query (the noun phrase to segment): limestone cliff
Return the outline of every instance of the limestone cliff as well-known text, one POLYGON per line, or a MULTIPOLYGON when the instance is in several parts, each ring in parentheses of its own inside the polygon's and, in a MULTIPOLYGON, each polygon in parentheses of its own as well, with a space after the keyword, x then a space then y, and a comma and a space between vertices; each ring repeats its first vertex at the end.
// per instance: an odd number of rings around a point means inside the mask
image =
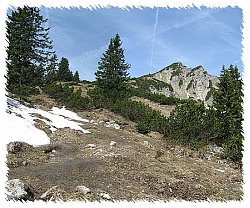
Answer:
POLYGON ((154 83, 160 82, 161 83, 167 83, 167 86, 159 88, 153 84, 150 85, 149 90, 150 92, 163 94, 167 96, 173 96, 178 97, 182 99, 188 98, 192 98, 196 100, 200 100, 204 101, 206 105, 211 105, 213 100, 212 93, 216 87, 216 85, 219 81, 218 77, 210 75, 206 72, 202 66, 198 66, 194 68, 189 68, 185 66, 180 62, 176 62, 164 68, 159 72, 141 77, 145 80, 154 80, 154 83))

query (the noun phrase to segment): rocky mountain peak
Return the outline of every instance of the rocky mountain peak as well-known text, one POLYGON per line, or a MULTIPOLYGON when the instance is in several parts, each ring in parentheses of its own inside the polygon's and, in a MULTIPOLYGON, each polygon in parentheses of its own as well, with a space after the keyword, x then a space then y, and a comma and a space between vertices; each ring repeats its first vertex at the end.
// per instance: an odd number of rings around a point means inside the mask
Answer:
POLYGON ((170 86, 172 90, 166 88, 158 89, 152 85, 149 90, 153 93, 158 93, 163 94, 167 96, 173 96, 181 98, 181 99, 192 98, 196 100, 200 100, 204 101, 206 105, 211 105, 213 100, 212 93, 215 89, 216 85, 219 81, 218 77, 211 75, 200 65, 191 69, 180 62, 176 62, 164 68, 158 72, 151 75, 149 75, 151 79, 166 83, 170 86))

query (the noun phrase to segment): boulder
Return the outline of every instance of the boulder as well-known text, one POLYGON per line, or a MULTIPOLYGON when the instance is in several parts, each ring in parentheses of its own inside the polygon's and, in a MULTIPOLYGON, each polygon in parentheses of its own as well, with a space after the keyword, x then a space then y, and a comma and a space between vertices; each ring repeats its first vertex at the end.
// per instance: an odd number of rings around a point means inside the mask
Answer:
POLYGON ((108 194, 104 193, 106 194, 102 193, 100 195, 103 199, 110 200, 111 198, 108 194))
POLYGON ((30 145, 24 142, 14 141, 16 142, 11 142, 8 144, 7 145, 7 149, 8 153, 13 154, 17 154, 18 152, 25 151, 28 149, 36 150, 35 149, 32 145, 30 145))
POLYGON ((95 148, 97 146, 94 144, 88 144, 87 143, 86 148, 95 148))
POLYGON ((84 195, 91 192, 90 189, 84 186, 77 186, 76 189, 76 191, 84 194, 84 195))
POLYGON ((7 185, 6 188, 7 192, 6 194, 7 196, 7 200, 16 200, 14 201, 21 200, 27 200, 29 197, 30 193, 29 189, 31 188, 29 186, 18 179, 12 179, 14 180, 7 181, 6 184, 7 185))
POLYGON ((117 143, 115 141, 111 141, 110 144, 111 148, 112 147, 116 146, 117 143))

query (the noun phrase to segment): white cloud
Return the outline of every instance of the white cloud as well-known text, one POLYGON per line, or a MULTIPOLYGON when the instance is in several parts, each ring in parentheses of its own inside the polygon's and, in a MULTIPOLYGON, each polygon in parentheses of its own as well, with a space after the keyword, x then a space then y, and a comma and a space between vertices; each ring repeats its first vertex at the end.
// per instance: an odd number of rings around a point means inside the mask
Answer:
POLYGON ((210 10, 186 9, 185 9, 184 8, 179 11, 184 10, 185 10, 185 15, 180 13, 180 14, 176 20, 171 18, 169 21, 164 21, 166 22, 161 21, 160 23, 157 31, 159 35, 160 34, 163 33, 172 29, 177 29, 199 21, 208 17, 212 14, 211 13, 215 12, 215 10, 210 10), (172 19, 172 23, 171 21, 172 19))
POLYGON ((106 50, 108 46, 107 45, 103 45, 105 46, 102 46, 98 49, 87 51, 82 54, 79 56, 69 59, 70 65, 70 69, 73 71, 78 71, 80 75, 80 78, 86 80, 94 80, 94 72, 97 71, 98 67, 98 62, 102 56, 102 55, 106 50))

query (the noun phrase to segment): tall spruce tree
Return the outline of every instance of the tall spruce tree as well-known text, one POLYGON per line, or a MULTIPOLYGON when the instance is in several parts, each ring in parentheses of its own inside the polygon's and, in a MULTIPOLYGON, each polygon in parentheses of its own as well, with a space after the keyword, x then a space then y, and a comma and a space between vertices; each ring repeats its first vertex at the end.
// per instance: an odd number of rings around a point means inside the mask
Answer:
POLYGON ((18 94, 21 93, 21 89, 29 87, 33 87, 41 84, 45 75, 45 68, 47 64, 49 57, 56 53, 52 51, 52 41, 50 41, 48 36, 49 28, 44 28, 43 24, 48 21, 42 17, 39 13, 40 12, 39 8, 34 7, 24 6, 23 8, 19 7, 9 15, 6 21, 6 37, 8 44, 6 50, 7 54, 6 63, 7 67, 6 80, 6 87, 8 91, 13 92, 18 94))
POLYGON ((55 82, 56 80, 57 82, 57 75, 58 59, 56 54, 54 54, 49 60, 48 66, 46 67, 46 71, 45 84, 51 84, 55 82))
POLYGON ((97 85, 100 88, 106 93, 112 94, 114 95, 118 93, 126 90, 126 86, 125 82, 129 80, 129 74, 127 71, 130 67, 129 63, 125 63, 124 51, 125 50, 121 48, 122 43, 119 35, 117 33, 115 37, 116 38, 111 38, 110 41, 108 48, 103 55, 101 59, 98 63, 98 69, 95 73, 96 77, 97 85))
POLYGON ((217 86, 218 88, 214 94, 214 99, 213 103, 217 113, 217 117, 220 122, 221 140, 226 144, 227 148, 227 156, 231 159, 236 162, 241 162, 242 157, 243 143, 243 129, 242 125, 243 117, 243 82, 237 67, 232 65, 227 69, 223 66, 220 76, 220 81, 217 86))
POLYGON ((58 66, 58 70, 57 77, 58 81, 73 81, 73 75, 69 68, 69 62, 67 58, 63 57, 62 58, 58 66))
POLYGON ((80 82, 79 72, 77 71, 76 71, 73 77, 73 81, 77 83, 80 82))

